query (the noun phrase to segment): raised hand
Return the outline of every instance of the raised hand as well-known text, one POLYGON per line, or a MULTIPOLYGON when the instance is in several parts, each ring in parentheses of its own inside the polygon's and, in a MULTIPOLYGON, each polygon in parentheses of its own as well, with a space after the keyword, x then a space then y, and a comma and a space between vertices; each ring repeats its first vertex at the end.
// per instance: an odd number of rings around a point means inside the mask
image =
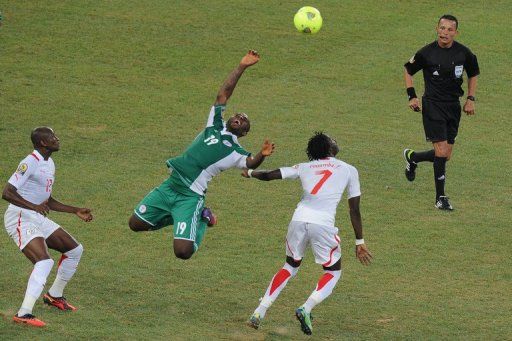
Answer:
POLYGON ((253 65, 257 63, 259 61, 260 57, 257 51, 253 50, 249 50, 247 54, 243 57, 240 63, 240 65, 244 67, 248 67, 253 65))
POLYGON ((275 144, 266 139, 263 144, 262 146, 261 153, 264 156, 268 156, 272 154, 275 148, 275 144))

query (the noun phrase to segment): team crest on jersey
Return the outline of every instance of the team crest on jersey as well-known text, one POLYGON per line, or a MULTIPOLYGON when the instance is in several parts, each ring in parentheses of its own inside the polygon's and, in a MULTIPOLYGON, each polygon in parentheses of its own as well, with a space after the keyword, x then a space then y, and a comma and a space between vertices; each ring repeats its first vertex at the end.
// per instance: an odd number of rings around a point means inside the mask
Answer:
POLYGON ((463 73, 463 65, 459 65, 455 66, 455 77, 457 78, 461 78, 461 77, 463 73))
POLYGON ((232 145, 229 141, 225 140, 223 140, 223 144, 224 144, 229 147, 232 147, 232 145))
POLYGON ((19 174, 24 175, 28 168, 28 165, 25 163, 21 163, 23 164, 20 164, 16 172, 19 174))
POLYGON ((141 205, 139 208, 139 212, 141 213, 145 213, 146 211, 146 207, 145 205, 141 205))

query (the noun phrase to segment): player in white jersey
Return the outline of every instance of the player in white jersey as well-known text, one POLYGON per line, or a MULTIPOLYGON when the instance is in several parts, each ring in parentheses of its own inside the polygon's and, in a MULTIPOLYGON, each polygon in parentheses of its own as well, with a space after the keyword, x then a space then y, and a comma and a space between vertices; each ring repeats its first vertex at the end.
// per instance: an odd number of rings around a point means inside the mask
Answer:
POLYGON ((62 310, 73 311, 77 309, 66 301, 63 295, 64 288, 75 272, 83 251, 83 247, 59 225, 51 220, 47 216, 51 210, 61 212, 74 213, 81 219, 87 222, 91 221, 93 217, 90 209, 71 206, 61 203, 52 197, 52 189, 55 179, 55 165, 50 156, 60 148, 59 140, 50 127, 39 127, 32 130, 31 137, 35 150, 21 161, 15 173, 11 176, 2 193, 2 198, 10 203, 5 213, 4 222, 6 230, 17 246, 34 265, 33 270, 29 278, 24 300, 18 312, 13 318, 15 322, 27 324, 38 327, 42 327, 46 324, 35 317, 32 313, 33 306, 41 294, 54 263, 48 252, 48 248, 61 252, 56 278, 50 289, 43 297, 44 303, 62 310))
POLYGON ((319 280, 315 289, 303 305, 296 310, 295 314, 301 325, 302 332, 309 335, 312 333, 311 310, 331 294, 335 285, 341 276, 341 258, 340 241, 335 223, 336 208, 346 188, 350 212, 350 216, 356 239, 356 257, 365 265, 369 265, 372 257, 364 242, 361 216, 359 206, 361 194, 358 173, 356 168, 336 158, 339 148, 334 140, 322 132, 318 132, 308 141, 307 154, 310 162, 298 164, 292 167, 285 167, 270 171, 244 170, 243 176, 248 178, 252 177, 265 181, 281 179, 293 179, 300 178, 304 192, 289 225, 285 244, 286 254, 286 263, 273 277, 259 305, 249 320, 249 325, 258 330, 267 310, 276 299, 290 278, 294 277, 297 273, 307 246, 311 246, 315 258, 315 262, 322 265, 324 273, 319 280))

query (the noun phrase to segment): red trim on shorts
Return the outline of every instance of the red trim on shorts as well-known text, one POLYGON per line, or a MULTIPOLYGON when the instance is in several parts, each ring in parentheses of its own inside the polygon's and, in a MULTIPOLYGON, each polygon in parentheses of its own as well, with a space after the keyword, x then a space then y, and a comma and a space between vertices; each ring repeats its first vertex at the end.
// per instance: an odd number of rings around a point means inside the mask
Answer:
POLYGON ((316 290, 318 291, 322 289, 334 276, 330 273, 324 273, 324 274, 320 279, 317 285, 317 286, 316 290))
POLYGON ((21 212, 20 210, 19 215, 17 228, 18 240, 19 240, 18 243, 18 247, 21 247, 21 217, 21 212))
POLYGON ((291 254, 292 254, 292 258, 296 259, 295 258, 294 255, 288 243, 287 239, 285 239, 286 245, 291 254))
POLYGON ((269 294, 270 295, 279 287, 280 287, 282 283, 286 281, 291 275, 291 273, 287 270, 283 268, 279 270, 279 271, 273 278, 269 294))
POLYGON ((68 256, 64 254, 62 254, 60 260, 59 258, 58 267, 59 268, 64 260, 68 258, 68 256))
POLYGON ((36 154, 35 153, 31 153, 31 154, 37 161, 41 161, 40 160, 36 154))
POLYGON ((328 261, 325 263, 321 265, 325 267, 327 266, 331 263, 332 259, 332 255, 335 250, 339 247, 339 243, 340 241, 339 237, 335 234, 334 236, 336 241, 338 244, 337 246, 332 249, 331 249, 329 257, 329 261, 328 261))
POLYGON ((331 249, 329 257, 329 260, 325 263, 321 265, 325 267, 326 267, 331 263, 332 259, 332 255, 334 251, 338 248, 338 244, 337 246, 332 249, 331 249))

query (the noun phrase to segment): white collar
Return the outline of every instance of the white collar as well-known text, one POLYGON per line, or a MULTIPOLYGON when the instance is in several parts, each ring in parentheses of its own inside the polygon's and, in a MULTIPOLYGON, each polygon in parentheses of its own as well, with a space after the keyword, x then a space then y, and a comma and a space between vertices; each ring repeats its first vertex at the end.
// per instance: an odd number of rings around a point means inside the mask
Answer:
POLYGON ((34 154, 39 161, 42 161, 40 160, 44 161, 44 157, 42 156, 38 150, 34 149, 35 150, 31 153, 34 154))
POLYGON ((231 135, 233 139, 233 141, 237 144, 239 144, 238 139, 238 137, 232 133, 228 131, 226 127, 224 127, 224 129, 221 133, 221 134, 226 135, 231 135))

